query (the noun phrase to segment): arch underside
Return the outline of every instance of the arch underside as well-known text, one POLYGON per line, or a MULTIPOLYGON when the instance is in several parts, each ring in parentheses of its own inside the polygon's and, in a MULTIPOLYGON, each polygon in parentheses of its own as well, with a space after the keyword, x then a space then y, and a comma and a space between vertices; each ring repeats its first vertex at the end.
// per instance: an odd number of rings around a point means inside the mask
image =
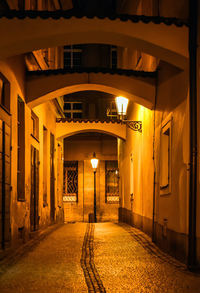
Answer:
POLYGON ((27 100, 28 105, 32 108, 40 104, 57 97, 76 92, 83 91, 99 91, 112 94, 116 96, 119 95, 125 96, 131 100, 144 106, 148 108, 152 109, 154 104, 155 92, 155 83, 153 78, 144 77, 144 78, 137 77, 133 77, 111 74, 94 73, 90 74, 84 73, 74 73, 72 74, 63 74, 47 76, 34 76, 30 78, 27 82, 26 94, 27 100))
POLYGON ((123 140, 126 140, 126 126, 125 124, 110 122, 98 122, 92 121, 94 122, 89 121, 91 122, 66 122, 62 123, 62 122, 57 123, 56 128, 56 135, 57 139, 61 139, 81 133, 91 132, 95 132, 107 134, 117 138, 119 138, 123 140))
POLYGON ((22 20, 16 18, 8 19, 4 17, 0 19, 0 33, 5 37, 1 40, 0 49, 0 54, 1 58, 5 58, 43 48, 73 44, 99 43, 108 44, 140 50, 183 69, 187 66, 188 60, 188 29, 186 26, 178 27, 174 25, 170 25, 149 23, 148 24, 141 22, 136 23, 129 21, 124 22, 119 20, 102 19, 93 18, 91 19, 84 17, 80 19, 75 17, 68 19, 61 18, 56 20, 51 18, 46 19, 36 18, 37 19, 26 18, 22 20))

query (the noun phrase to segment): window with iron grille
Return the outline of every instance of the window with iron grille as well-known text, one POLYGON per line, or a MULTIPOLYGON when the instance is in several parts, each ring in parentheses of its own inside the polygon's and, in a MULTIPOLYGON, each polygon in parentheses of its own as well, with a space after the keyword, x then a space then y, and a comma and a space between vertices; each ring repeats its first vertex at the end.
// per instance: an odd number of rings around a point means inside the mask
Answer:
POLYGON ((63 194, 63 201, 66 202, 78 202, 78 161, 65 161, 64 164, 64 175, 63 194))
POLYGON ((105 192, 106 190, 105 199, 106 203, 119 203, 119 181, 118 166, 118 162, 116 161, 106 161, 105 164, 105 179, 106 183, 105 192))

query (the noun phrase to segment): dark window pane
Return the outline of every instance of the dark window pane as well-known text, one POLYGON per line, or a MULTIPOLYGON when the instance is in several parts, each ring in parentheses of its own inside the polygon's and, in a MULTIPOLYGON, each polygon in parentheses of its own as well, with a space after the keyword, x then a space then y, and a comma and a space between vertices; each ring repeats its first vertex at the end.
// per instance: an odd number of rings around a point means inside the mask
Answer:
POLYGON ((71 68, 71 63, 67 62, 69 63, 65 63, 64 65, 64 68, 67 69, 71 68))
POLYGON ((116 68, 117 66, 117 51, 112 51, 112 68, 116 68))
POLYGON ((82 103, 74 103, 73 105, 73 109, 76 110, 82 110, 82 103))
POLYGON ((20 10, 24 10, 25 8, 25 0, 18 0, 18 9, 20 10))
POLYGON ((66 58, 70 59, 71 57, 71 52, 64 52, 64 58, 66 58))
POLYGON ((37 0, 31 0, 30 3, 30 9, 33 10, 37 10, 38 6, 37 0))
POLYGON ((64 103, 64 110, 71 110, 71 103, 64 103))
POLYGON ((80 44, 76 44, 78 45, 73 45, 73 48, 76 49, 82 49, 82 45, 80 44))
POLYGON ((73 118, 82 118, 82 113, 73 113, 73 118))
POLYGON ((75 54, 73 60, 73 65, 80 66, 81 64, 81 56, 78 52, 78 54, 75 54))
POLYGON ((69 45, 65 46, 64 45, 64 50, 66 49, 70 50, 68 49, 71 49, 71 46, 69 45))
POLYGON ((73 57, 74 59, 79 58, 80 60, 81 56, 81 52, 73 52, 73 57))
POLYGON ((73 118, 77 119, 75 118, 79 119, 82 118, 82 113, 73 113, 73 118))
POLYGON ((71 113, 64 113, 66 118, 71 118, 71 113))

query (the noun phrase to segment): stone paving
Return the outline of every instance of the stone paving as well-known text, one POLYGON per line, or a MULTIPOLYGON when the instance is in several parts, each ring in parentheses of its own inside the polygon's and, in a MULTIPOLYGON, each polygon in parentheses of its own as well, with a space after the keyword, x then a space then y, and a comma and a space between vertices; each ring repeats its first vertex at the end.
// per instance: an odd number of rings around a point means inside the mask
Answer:
POLYGON ((0 292, 24 293, 46 293, 54 293, 73 292, 77 293, 86 292, 108 292, 112 293, 123 292, 127 293, 132 292, 182 292, 200 292, 200 276, 192 274, 186 270, 185 266, 169 257, 153 247, 146 236, 138 230, 124 224, 104 223, 91 224, 81 223, 67 224, 54 231, 39 243, 35 248, 23 255, 19 261, 6 269, 6 272, 1 275, 0 280, 0 292), (94 285, 96 279, 98 284, 94 285))
POLYGON ((9 268, 6 273, 1 276, 0 281, 0 293, 19 293, 53 293, 76 292, 88 292, 83 273, 81 268, 80 261, 82 250, 82 245, 86 228, 86 224, 82 223, 74 224, 65 225, 55 231, 46 238, 33 250, 26 255, 16 264, 9 268))

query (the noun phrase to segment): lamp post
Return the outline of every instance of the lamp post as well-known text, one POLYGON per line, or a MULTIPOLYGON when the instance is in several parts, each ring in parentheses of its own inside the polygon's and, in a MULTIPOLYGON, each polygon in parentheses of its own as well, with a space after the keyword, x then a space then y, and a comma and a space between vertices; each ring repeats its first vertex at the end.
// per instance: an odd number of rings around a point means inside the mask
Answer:
POLYGON ((98 164, 98 160, 99 161, 96 157, 95 151, 93 154, 93 159, 92 157, 91 162, 94 174, 94 220, 95 224, 97 222, 96 213, 96 172, 98 164))

